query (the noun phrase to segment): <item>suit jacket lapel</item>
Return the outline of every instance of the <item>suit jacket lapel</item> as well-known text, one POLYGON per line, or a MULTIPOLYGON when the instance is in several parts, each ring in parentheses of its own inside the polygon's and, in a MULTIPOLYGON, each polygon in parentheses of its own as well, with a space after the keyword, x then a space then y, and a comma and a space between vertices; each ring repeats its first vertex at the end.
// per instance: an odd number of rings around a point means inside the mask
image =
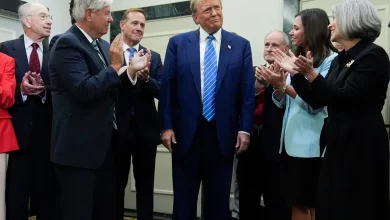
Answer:
POLYGON ((141 45, 139 45, 139 50, 136 52, 138 52, 143 49, 145 54, 147 48, 146 48, 141 45))
POLYGON ((98 55, 96 50, 94 49, 92 45, 80 30, 76 25, 73 25, 70 29, 70 30, 80 41, 84 46, 84 48, 88 51, 90 55, 98 66, 101 68, 99 69, 104 69, 104 66, 101 60, 98 55))
POLYGON ((201 98, 201 81, 200 74, 201 76, 200 67, 200 55, 199 34, 199 30, 195 30, 191 36, 190 34, 189 41, 186 48, 187 50, 187 57, 189 61, 190 66, 193 78, 199 97, 201 98))
POLYGON ((217 78, 217 82, 216 93, 217 93, 219 88, 220 88, 222 82, 225 74, 231 57, 232 49, 233 49, 230 44, 231 39, 229 33, 228 33, 222 29, 221 38, 221 43, 219 56, 218 71, 217 78))
POLYGON ((16 74, 17 82, 21 82, 21 80, 25 74, 25 73, 29 71, 29 66, 26 51, 25 47, 24 40, 23 38, 20 38, 14 42, 12 46, 14 50, 13 53, 15 60, 17 60, 16 65, 16 74))
POLYGON ((105 61, 107 66, 110 65, 109 46, 108 48, 107 44, 104 44, 100 42, 100 38, 98 41, 97 39, 97 43, 99 47, 101 52, 102 52, 102 55, 105 61))

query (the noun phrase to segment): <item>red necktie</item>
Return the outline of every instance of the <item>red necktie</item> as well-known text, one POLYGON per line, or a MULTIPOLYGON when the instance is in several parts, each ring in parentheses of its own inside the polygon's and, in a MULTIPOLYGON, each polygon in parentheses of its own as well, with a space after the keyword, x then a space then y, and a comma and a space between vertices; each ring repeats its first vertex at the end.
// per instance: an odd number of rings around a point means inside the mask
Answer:
POLYGON ((36 43, 34 43, 31 45, 33 48, 33 49, 30 55, 30 58, 29 69, 31 72, 40 73, 40 64, 39 55, 38 57, 37 48, 40 46, 36 43))

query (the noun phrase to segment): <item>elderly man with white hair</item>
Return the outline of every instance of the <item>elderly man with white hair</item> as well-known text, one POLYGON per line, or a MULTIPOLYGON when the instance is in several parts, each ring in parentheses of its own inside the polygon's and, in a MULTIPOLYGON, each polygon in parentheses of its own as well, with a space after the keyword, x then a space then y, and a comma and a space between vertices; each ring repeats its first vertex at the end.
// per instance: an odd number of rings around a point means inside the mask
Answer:
POLYGON ((111 0, 74 0, 73 15, 76 23, 56 41, 51 50, 49 68, 53 101, 53 114, 51 159, 54 163, 61 190, 62 220, 115 220, 115 179, 113 151, 117 141, 118 126, 115 113, 117 108, 117 89, 124 80, 128 82, 131 75, 147 66, 150 60, 150 51, 140 50, 131 61, 129 65, 122 68, 124 59, 123 54, 123 43, 122 36, 118 35, 110 46, 107 42, 100 38, 107 33, 110 24, 113 20, 110 11, 111 0))
POLYGON ((27 220, 29 213, 29 200, 33 204, 37 218, 41 220, 50 220, 57 219, 59 205, 57 193, 58 188, 53 165, 49 159, 52 111, 51 95, 48 90, 50 83, 48 68, 49 52, 47 45, 41 42, 50 35, 52 22, 48 9, 40 3, 27 3, 20 6, 18 12, 24 33, 21 38, 5 42, 0 45, 0 51, 14 58, 16 65, 16 81, 15 104, 9 109, 20 150, 10 153, 7 173, 6 190, 6 219, 13 220, 27 220))

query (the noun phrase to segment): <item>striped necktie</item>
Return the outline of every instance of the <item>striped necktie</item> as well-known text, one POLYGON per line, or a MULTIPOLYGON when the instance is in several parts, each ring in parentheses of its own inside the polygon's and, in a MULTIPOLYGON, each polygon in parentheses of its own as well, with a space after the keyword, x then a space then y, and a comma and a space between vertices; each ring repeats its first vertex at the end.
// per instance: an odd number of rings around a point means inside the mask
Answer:
MULTIPOLYGON (((107 67, 106 63, 103 57, 97 44, 96 40, 95 40, 91 43, 93 47, 97 52, 97 53, 103 64, 105 68, 107 67)), ((116 110, 115 105, 114 103, 113 112, 113 126, 117 131, 117 125, 116 114, 116 110)))
POLYGON ((96 40, 95 40, 91 43, 93 47, 97 52, 97 53, 103 64, 105 68, 107 67, 106 63, 103 57, 97 44, 96 40))
POLYGON ((209 34, 208 39, 206 46, 204 61, 204 83, 203 106, 203 116, 210 122, 214 118, 215 114, 215 95, 217 76, 217 59, 215 49, 213 45, 214 36, 209 34))

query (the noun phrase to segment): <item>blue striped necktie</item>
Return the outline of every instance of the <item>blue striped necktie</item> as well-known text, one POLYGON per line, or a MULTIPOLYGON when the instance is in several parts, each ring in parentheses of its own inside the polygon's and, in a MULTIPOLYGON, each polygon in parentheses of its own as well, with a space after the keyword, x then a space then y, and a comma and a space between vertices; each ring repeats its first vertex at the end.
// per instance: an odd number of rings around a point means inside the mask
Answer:
POLYGON ((215 98, 217 75, 217 60, 216 53, 215 49, 213 45, 214 36, 209 34, 208 39, 206 46, 204 61, 204 83, 203 106, 203 115, 209 123, 214 117, 215 115, 215 98))

